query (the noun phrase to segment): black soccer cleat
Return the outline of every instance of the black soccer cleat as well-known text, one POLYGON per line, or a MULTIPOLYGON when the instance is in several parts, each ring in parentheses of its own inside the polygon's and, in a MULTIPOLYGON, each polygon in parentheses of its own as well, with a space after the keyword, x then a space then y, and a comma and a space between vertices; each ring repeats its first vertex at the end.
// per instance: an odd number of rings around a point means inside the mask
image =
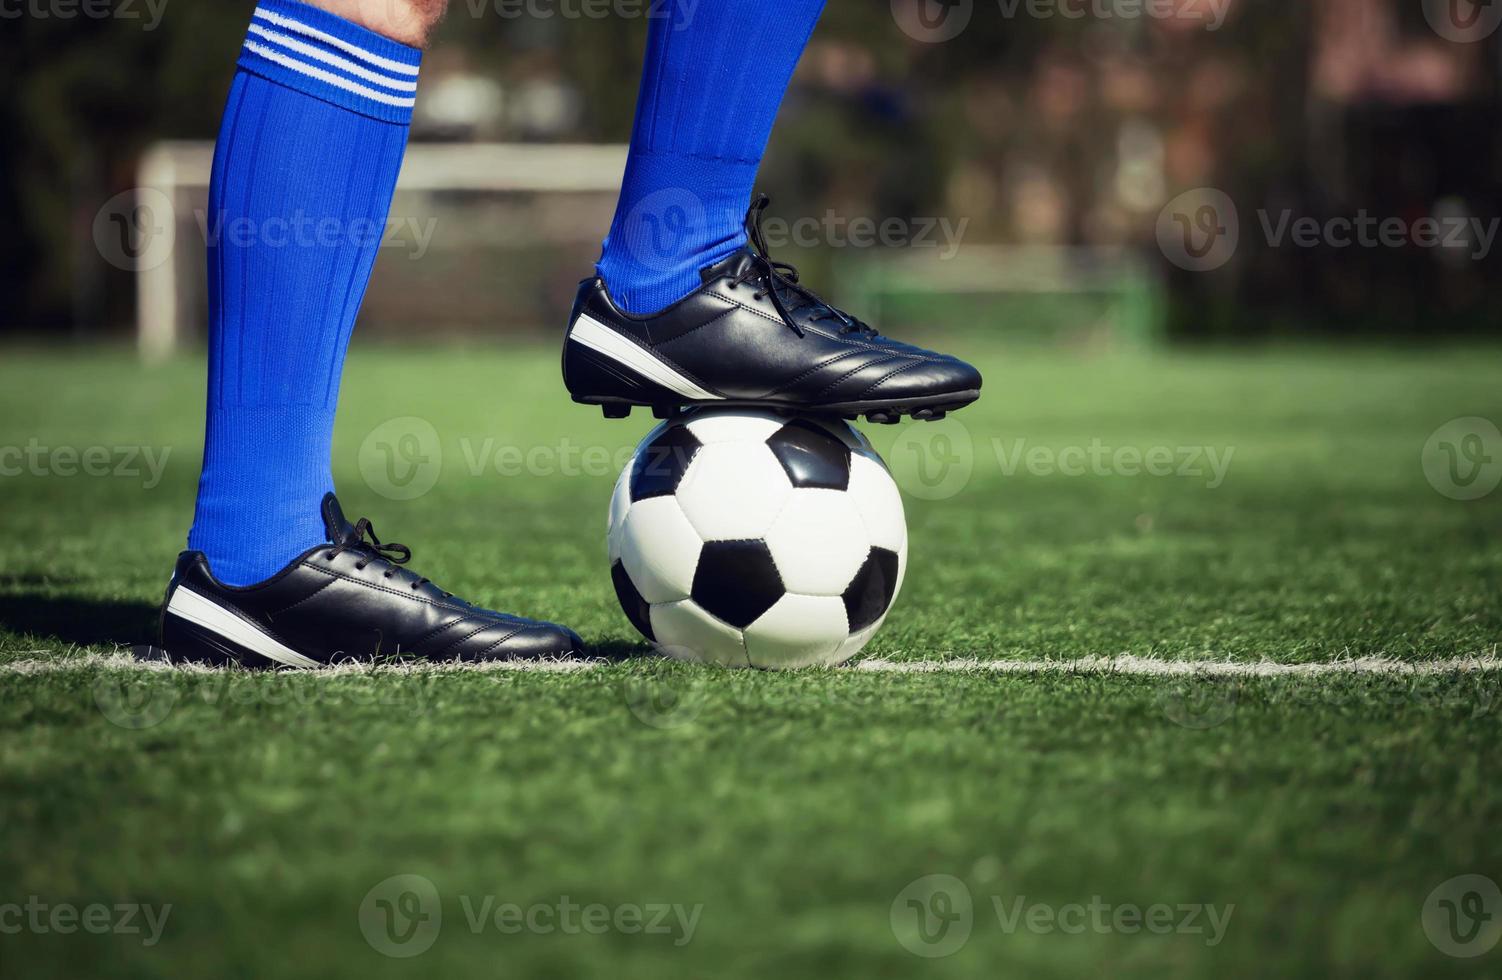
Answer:
POLYGON ((639 316, 623 312, 610 297, 602 277, 582 281, 564 340, 563 371, 566 386, 575 402, 600 405, 608 418, 626 417, 634 406, 650 406, 658 417, 668 417, 679 409, 704 405, 753 407, 785 411, 823 413, 890 423, 904 415, 932 421, 977 399, 983 381, 977 369, 961 360, 886 338, 853 316, 826 303, 799 282, 794 267, 771 259, 759 224, 768 199, 760 197, 746 216, 751 245, 701 272, 702 286, 684 299, 654 314, 639 316))
POLYGON ((161 645, 168 661, 263 667, 313 668, 346 661, 482 661, 553 658, 582 654, 581 638, 566 627, 477 608, 400 566, 411 557, 405 545, 380 543, 366 518, 351 526, 331 492, 323 500, 322 511, 330 542, 308 550, 269 580, 245 587, 226 586, 215 579, 202 552, 186 551, 179 556, 161 614, 161 645))

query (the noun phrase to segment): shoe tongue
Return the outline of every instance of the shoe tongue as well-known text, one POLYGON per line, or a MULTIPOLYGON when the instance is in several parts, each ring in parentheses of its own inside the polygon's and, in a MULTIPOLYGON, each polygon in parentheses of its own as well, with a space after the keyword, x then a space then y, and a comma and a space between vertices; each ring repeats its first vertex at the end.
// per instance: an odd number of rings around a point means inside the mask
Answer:
POLYGON ((356 538, 354 526, 347 520, 337 499, 333 493, 329 492, 324 496, 321 506, 321 511, 328 539, 332 543, 338 545, 352 542, 356 538))
POLYGON ((722 277, 739 275, 757 259, 755 253, 748 247, 743 247, 719 262, 701 269, 700 274, 702 283, 707 283, 722 277))

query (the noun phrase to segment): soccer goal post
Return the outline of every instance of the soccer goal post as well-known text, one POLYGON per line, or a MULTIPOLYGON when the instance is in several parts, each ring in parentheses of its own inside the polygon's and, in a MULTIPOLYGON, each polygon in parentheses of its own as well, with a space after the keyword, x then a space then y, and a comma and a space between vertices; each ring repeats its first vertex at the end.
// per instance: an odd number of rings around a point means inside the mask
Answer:
MULTIPOLYGON (((466 201, 465 195, 525 195, 589 201, 571 218, 527 221, 526 235, 541 246, 551 242, 592 240, 595 247, 609 219, 608 205, 619 188, 628 149, 623 145, 413 143, 407 150, 397 187, 397 195, 446 195, 466 201)), ((136 194, 137 213, 149 213, 151 223, 175 236, 163 259, 137 267, 137 337, 141 357, 156 362, 171 355, 188 338, 202 334, 200 304, 194 300, 202 291, 204 247, 214 219, 207 215, 207 195, 213 159, 213 143, 172 141, 154 144, 140 161, 136 194)), ((527 212, 536 220, 537 210, 527 212)))

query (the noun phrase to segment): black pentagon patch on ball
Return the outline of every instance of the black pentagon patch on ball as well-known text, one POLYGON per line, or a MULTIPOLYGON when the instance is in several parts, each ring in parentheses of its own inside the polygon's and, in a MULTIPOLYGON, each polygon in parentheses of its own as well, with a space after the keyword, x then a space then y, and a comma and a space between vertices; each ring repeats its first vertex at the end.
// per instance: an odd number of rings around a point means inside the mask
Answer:
POLYGON ((649 640, 655 640, 650 621, 649 604, 645 601, 631 581, 621 561, 617 560, 611 567, 611 576, 620 605, 631 623, 649 640))
POLYGON ((796 488, 819 488, 843 490, 848 489, 850 472, 850 450, 846 444, 818 424, 805 419, 793 419, 767 439, 767 444, 774 454, 796 488))
POLYGON ((842 596, 848 619, 850 632, 854 633, 875 623, 888 609, 894 596, 899 568, 898 554, 887 549, 873 547, 867 558, 842 596))
POLYGON ((633 502, 652 497, 673 495, 702 444, 685 425, 674 425, 669 427, 638 453, 634 459, 630 483, 630 497, 633 502))
POLYGON ((722 621, 738 628, 747 627, 775 604, 786 591, 767 545, 761 540, 734 540, 707 543, 702 550, 690 593, 699 606, 722 621))

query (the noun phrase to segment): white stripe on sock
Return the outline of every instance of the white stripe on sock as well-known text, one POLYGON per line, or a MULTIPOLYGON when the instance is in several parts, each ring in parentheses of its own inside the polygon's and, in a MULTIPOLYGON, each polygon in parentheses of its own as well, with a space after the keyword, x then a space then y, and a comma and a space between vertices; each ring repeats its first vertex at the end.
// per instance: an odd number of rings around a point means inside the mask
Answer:
POLYGON ((394 79, 313 46, 252 23, 249 28, 249 32, 306 57, 314 59, 384 87, 406 92, 417 92, 417 82, 394 79))
POLYGON ((313 668, 320 666, 318 662, 295 651, 263 632, 247 620, 183 586, 178 586, 168 604, 166 613, 182 618, 216 634, 235 644, 281 664, 294 667, 313 668))
POLYGON ((332 73, 287 56, 246 39, 244 45, 245 49, 261 57, 299 73, 380 103, 409 109, 415 105, 415 98, 394 96, 374 90, 332 73))
POLYGON ((253 18, 265 20, 275 26, 316 39, 383 69, 402 75, 416 76, 420 72, 418 67, 376 55, 356 45, 292 19, 268 10, 258 8, 253 14, 253 18))

